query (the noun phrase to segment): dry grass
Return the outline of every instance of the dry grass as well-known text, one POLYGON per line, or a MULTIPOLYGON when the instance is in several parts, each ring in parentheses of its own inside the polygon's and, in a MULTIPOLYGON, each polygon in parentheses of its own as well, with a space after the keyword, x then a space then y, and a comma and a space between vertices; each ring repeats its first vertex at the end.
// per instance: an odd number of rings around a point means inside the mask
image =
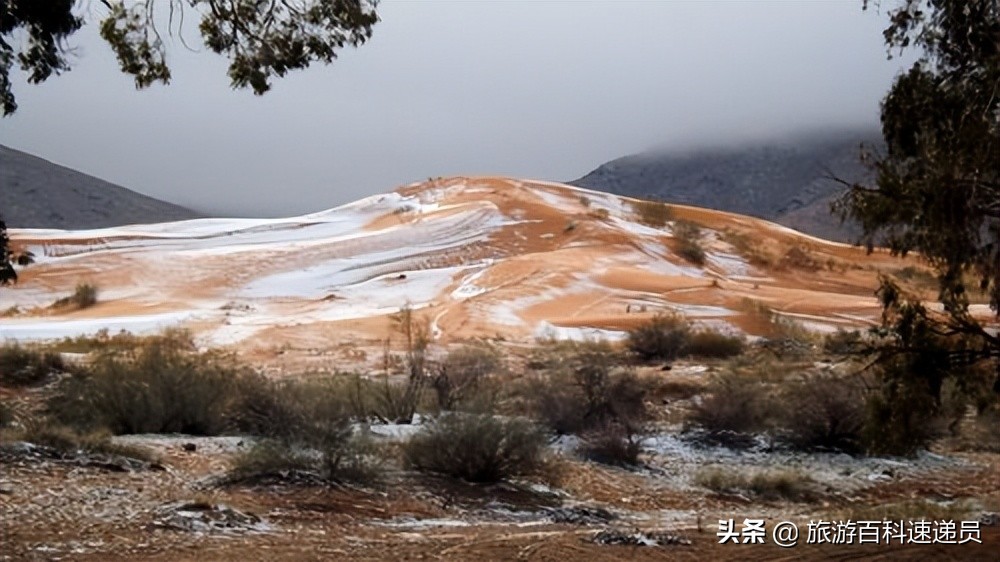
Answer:
POLYGON ((0 385, 10 387, 34 386, 47 382, 53 374, 67 372, 69 369, 58 354, 40 348, 23 346, 15 342, 3 344, 0 348, 0 385))
POLYGON ((795 501, 810 501, 816 497, 812 487, 813 481, 809 476, 797 471, 784 470, 751 472, 734 470, 717 467, 710 467, 700 470, 695 477, 695 482, 700 486, 719 493, 745 495, 756 499, 774 501, 780 500, 795 501))
POLYGON ((441 474, 476 483, 489 483, 534 473, 541 467, 548 440, 544 432, 532 423, 520 418, 501 418, 485 414, 448 413, 436 418, 404 445, 404 454, 407 465, 421 471, 441 474))
POLYGON ((675 217, 670 206, 665 203, 659 201, 639 200, 631 201, 631 205, 637 220, 641 223, 656 228, 662 228, 675 217))
POLYGON ((689 339, 691 331, 690 325, 685 318, 679 315, 659 314, 647 322, 628 332, 627 345, 629 349, 643 360, 673 360, 680 356, 689 339))
POLYGON ((128 458, 146 462, 156 462, 158 457, 151 451, 140 446, 118 444, 113 442, 109 433, 102 431, 90 431, 84 432, 62 425, 45 422, 32 421, 26 424, 24 428, 4 436, 5 441, 19 440, 51 448, 64 456, 71 457, 81 454, 101 454, 128 458))
POLYGON ((74 307, 78 309, 84 309, 92 306, 97 303, 98 291, 97 287, 88 283, 79 283, 76 287, 73 294, 66 297, 61 298, 54 302, 52 306, 57 308, 70 307, 74 307))
POLYGON ((701 244, 701 230, 700 226, 692 222, 683 220, 676 220, 673 225, 673 235, 677 245, 677 252, 682 258, 695 265, 704 265, 706 258, 706 254, 701 244))

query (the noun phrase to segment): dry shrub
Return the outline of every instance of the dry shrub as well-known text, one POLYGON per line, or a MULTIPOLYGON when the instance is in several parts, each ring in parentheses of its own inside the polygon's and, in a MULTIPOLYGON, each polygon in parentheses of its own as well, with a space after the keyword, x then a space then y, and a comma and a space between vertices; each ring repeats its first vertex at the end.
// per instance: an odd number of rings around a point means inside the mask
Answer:
POLYGON ((577 452, 587 459, 604 464, 627 467, 636 466, 639 462, 639 456, 642 450, 640 437, 620 424, 610 423, 600 428, 591 431, 583 435, 583 440, 577 452))
POLYGON ((768 407, 768 396, 764 387, 759 381, 739 377, 732 374, 725 374, 713 379, 707 390, 707 395, 696 402, 687 420, 687 430, 700 429, 707 441, 728 445, 746 445, 752 442, 752 435, 767 429, 768 407))
POLYGON ((812 489, 813 480, 806 475, 796 471, 788 471, 784 470, 755 472, 751 474, 734 470, 715 467, 700 470, 694 479, 698 485, 720 493, 745 495, 764 500, 772 500, 807 501, 813 499, 815 495, 812 489))
POLYGON ((857 380, 827 376, 817 376, 798 381, 785 381, 779 391, 779 399, 773 403, 771 410, 780 438, 798 449, 811 450, 840 451, 850 453, 857 453, 863 450, 862 432, 865 417, 864 392, 857 380))
POLYGON ((48 402, 49 413, 54 419, 71 426, 85 429, 106 428, 116 434, 139 433, 183 433, 213 436, 224 431, 227 425, 227 407, 233 398, 237 380, 243 371, 217 354, 191 352, 189 340, 157 338, 144 343, 138 350, 121 353, 104 353, 97 357, 87 372, 81 372, 61 381, 56 393, 48 402))
POLYGON ((661 228, 674 218, 673 212, 669 205, 659 201, 639 200, 631 201, 631 205, 639 222, 646 225, 656 228, 661 228))
POLYGON ((699 225, 689 221, 677 220, 673 226, 673 234, 674 238, 677 242, 677 248, 678 254, 686 260, 696 265, 704 265, 706 258, 706 254, 701 244, 701 229, 699 225))
POLYGON ((562 368, 551 373, 547 380, 535 385, 533 389, 535 415, 558 434, 581 434, 612 424, 618 424, 630 432, 638 431, 648 417, 644 400, 649 389, 629 370, 616 370, 618 355, 598 348, 586 348, 578 351, 562 368))
POLYGON ((824 336, 823 341, 823 348, 825 352, 835 355, 845 356, 859 353, 863 351, 866 343, 865 338, 858 330, 852 330, 850 331, 838 328, 836 332, 824 336))
POLYGON ((745 350, 745 341, 742 337, 728 335, 709 330, 698 330, 690 334, 683 348, 682 354, 704 358, 726 358, 739 355, 745 350))
POLYGON ((404 445, 404 454, 407 465, 417 470, 445 475, 475 483, 490 483, 531 474, 541 468, 548 440, 544 432, 527 420, 516 418, 501 418, 485 414, 446 413, 436 418, 404 445))
POLYGON ((62 307, 73 306, 79 309, 91 307, 97 303, 98 290, 97 287, 88 283, 78 283, 72 295, 59 299, 53 303, 53 307, 62 307))
POLYGON ((0 429, 5 428, 13 424, 16 419, 15 411, 5 402, 0 402, 0 429))
POLYGON ((823 264, 812 256, 808 248, 800 245, 796 245, 791 248, 784 254, 779 263, 779 267, 803 269, 810 271, 817 271, 823 268, 823 264))
POLYGON ((250 450, 236 459, 229 475, 229 482, 256 482, 276 479, 302 480, 294 476, 308 476, 307 480, 367 483, 379 480, 380 468, 370 442, 355 433, 352 421, 355 408, 350 380, 310 380, 271 382, 261 377, 245 377, 239 392, 240 400, 232 409, 232 419, 239 430, 264 438, 250 450))
POLYGON ((488 395, 484 388, 488 377, 499 374, 505 370, 503 359, 499 351, 495 347, 484 345, 467 345, 450 352, 437 366, 431 380, 431 386, 437 398, 438 407, 444 410, 465 409, 481 409, 487 405, 476 403, 488 395))
POLYGON ((6 343, 0 346, 0 385, 11 387, 31 386, 41 384, 47 381, 53 374, 67 372, 67 367, 59 354, 22 346, 16 343, 6 343))
POLYGON ((580 451, 586 458, 618 465, 635 465, 640 451, 638 436, 643 432, 644 425, 649 416, 645 403, 649 389, 632 371, 617 369, 618 357, 609 347, 592 346, 579 349, 545 380, 532 389, 535 415, 558 434, 578 434, 584 438, 580 451))
POLYGON ((600 220, 606 220, 610 217, 610 213, 608 209, 604 208, 596 208, 588 211, 588 216, 595 219, 600 220))
POLYGON ((232 428, 242 433, 269 438, 310 442, 315 435, 320 437, 332 431, 342 432, 349 427, 353 412, 349 384, 344 380, 325 379, 273 381, 257 374, 245 374, 237 380, 234 390, 234 401, 227 406, 227 417, 232 428))
POLYGON ((630 350, 644 360, 656 359, 669 361, 677 358, 682 352, 690 337, 691 331, 690 324, 682 317, 678 315, 658 314, 649 321, 628 332, 627 345, 630 350))
POLYGON ((94 431, 82 432, 66 426, 44 422, 28 422, 25 428, 16 435, 19 440, 51 448, 63 456, 74 457, 83 454, 101 454, 128 458, 146 462, 154 462, 156 458, 155 454, 148 449, 138 446, 118 444, 112 442, 108 433, 104 431, 94 431))

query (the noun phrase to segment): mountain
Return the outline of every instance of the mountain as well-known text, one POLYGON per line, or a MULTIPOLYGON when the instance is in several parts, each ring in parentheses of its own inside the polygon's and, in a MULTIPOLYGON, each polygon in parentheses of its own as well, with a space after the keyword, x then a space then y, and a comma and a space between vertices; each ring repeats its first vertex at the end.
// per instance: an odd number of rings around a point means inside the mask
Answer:
POLYGON ((197 218, 200 214, 189 209, 149 197, 0 144, 0 211, 9 227, 31 228, 78 229, 100 228, 128 224, 152 223, 197 218))
POLYGON ((652 152, 623 157, 604 164, 569 184, 618 194, 694 205, 764 218, 816 236, 839 241, 854 241, 859 231, 854 224, 841 225, 839 218, 830 214, 830 205, 844 190, 842 185, 826 177, 830 174, 847 181, 858 181, 871 177, 860 161, 860 143, 879 143, 876 130, 832 133, 816 133, 778 142, 687 152, 652 152))
POLYGON ((881 309, 874 295, 878 270, 893 272, 913 263, 878 251, 868 256, 863 248, 817 239, 765 220, 678 204, 659 216, 641 201, 562 184, 495 177, 453 177, 415 184, 318 213, 281 219, 210 219, 81 231, 12 231, 12 238, 38 255, 38 262, 20 270, 20 283, 3 291, 4 306, 14 311, 0 322, 0 340, 60 338, 99 330, 145 332, 177 324, 188 328, 209 345, 233 344, 248 349, 272 349, 285 343, 309 349, 345 339, 382 344, 392 314, 408 304, 429 322, 431 333, 441 342, 480 337, 532 342, 536 338, 617 337, 658 313, 673 312, 722 330, 766 336, 776 328, 770 312, 817 330, 862 327, 878 320, 881 309), (83 281, 98 287, 98 304, 84 309, 50 307, 83 281), (691 246, 701 248, 701 260, 692 258, 691 246))

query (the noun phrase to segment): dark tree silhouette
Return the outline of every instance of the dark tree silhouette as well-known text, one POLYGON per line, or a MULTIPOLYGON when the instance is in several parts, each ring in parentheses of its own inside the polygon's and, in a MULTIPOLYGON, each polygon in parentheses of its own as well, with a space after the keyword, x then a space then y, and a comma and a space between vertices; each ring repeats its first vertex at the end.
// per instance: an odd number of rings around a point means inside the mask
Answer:
POLYGON ((956 365, 967 367, 985 362, 996 362, 996 390, 1000 392, 1000 341, 995 322, 984 322, 970 314, 970 294, 977 291, 987 297, 995 319, 1000 320, 1000 74, 1000 3, 996 0, 904 0, 888 11, 890 26, 883 32, 889 55, 916 47, 921 55, 911 68, 897 77, 881 106, 881 120, 886 149, 884 155, 867 149, 865 157, 875 171, 875 185, 854 184, 835 206, 842 218, 854 218, 863 228, 862 242, 870 249, 883 243, 896 255, 918 254, 938 271, 940 312, 935 312, 885 277, 878 294, 884 307, 881 358, 920 357, 920 365, 939 365, 928 377, 927 386, 938 400, 944 368, 956 365))
MULTIPOLYGON (((359 46, 368 40, 378 19, 375 9, 378 0, 159 0, 99 0, 104 13, 99 25, 101 35, 115 52, 122 71, 134 77, 137 88, 144 88, 155 82, 168 83, 171 77, 160 29, 169 34, 181 31, 186 11, 201 17, 198 28, 204 43, 209 49, 230 59, 228 74, 235 89, 249 87, 258 95, 268 91, 273 77, 283 77, 291 70, 308 68, 313 62, 331 63, 337 56, 337 51, 346 46, 359 46), (166 21, 157 22, 161 12, 167 12, 166 21)), ((5 117, 18 109, 9 74, 15 62, 28 73, 28 82, 39 83, 70 69, 67 53, 67 39, 83 26, 90 15, 90 11, 76 12, 74 0, 2 0, 0 4, 0 106, 5 117)))

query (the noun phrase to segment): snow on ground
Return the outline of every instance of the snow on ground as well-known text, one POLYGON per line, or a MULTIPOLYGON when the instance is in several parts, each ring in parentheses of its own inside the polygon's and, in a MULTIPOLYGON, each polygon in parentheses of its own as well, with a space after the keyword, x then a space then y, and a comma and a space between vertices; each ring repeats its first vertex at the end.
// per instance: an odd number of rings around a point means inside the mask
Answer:
POLYGON ((157 332, 189 319, 193 316, 193 312, 170 312, 157 314, 64 320, 31 318, 27 319, 5 319, 0 325, 0 340, 9 339, 27 341, 57 339, 93 334, 105 329, 111 333, 126 331, 136 334, 147 334, 157 332))
POLYGON ((750 266, 748 262, 740 256, 728 253, 708 252, 706 255, 706 260, 710 266, 718 270, 725 275, 730 277, 739 276, 745 276, 750 274, 750 266))
POLYGON ((563 327, 553 325, 546 321, 542 321, 537 326, 533 334, 535 338, 542 339, 570 340, 575 341, 619 341, 624 339, 628 335, 624 332, 586 327, 563 327))
POLYGON ((701 445, 683 437, 677 428, 667 428, 643 440, 642 447, 647 454, 650 466, 671 478, 672 484, 681 488, 696 489, 695 478, 700 471, 716 468, 725 470, 734 468, 744 474, 752 474, 756 472, 785 470, 798 471, 842 493, 849 494, 860 490, 879 480, 888 480, 923 471, 967 465, 962 459, 943 456, 924 451, 914 459, 890 457, 855 457, 840 453, 807 453, 771 449, 765 436, 757 438, 757 444, 747 449, 736 449, 723 446, 701 445))

